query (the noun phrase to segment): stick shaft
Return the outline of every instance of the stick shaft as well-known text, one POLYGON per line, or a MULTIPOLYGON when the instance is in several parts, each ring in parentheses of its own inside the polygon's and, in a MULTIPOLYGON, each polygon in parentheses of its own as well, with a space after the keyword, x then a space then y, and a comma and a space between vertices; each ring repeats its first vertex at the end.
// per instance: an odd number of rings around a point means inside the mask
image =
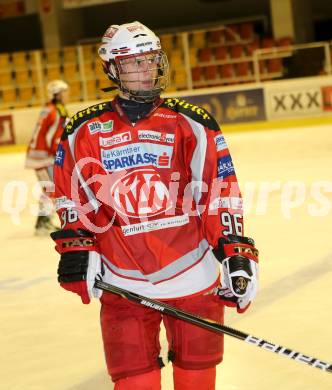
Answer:
POLYGON ((287 357, 294 360, 314 367, 332 373, 332 364, 323 361, 279 345, 267 341, 261 338, 256 337, 230 327, 222 325, 215 321, 192 314, 171 306, 165 303, 149 298, 140 295, 98 280, 95 280, 95 287, 100 289, 120 296, 131 301, 142 305, 154 310, 160 311, 162 313, 190 323, 214 332, 221 334, 226 334, 271 352, 287 357))

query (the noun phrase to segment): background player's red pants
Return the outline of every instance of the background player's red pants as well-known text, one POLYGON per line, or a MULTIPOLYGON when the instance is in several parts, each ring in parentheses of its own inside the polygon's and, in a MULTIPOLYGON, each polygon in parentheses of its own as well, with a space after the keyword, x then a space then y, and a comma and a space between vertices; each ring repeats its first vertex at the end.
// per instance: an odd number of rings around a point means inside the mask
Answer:
MULTIPOLYGON (((101 299, 102 303, 101 314, 101 324, 107 368, 114 382, 124 378, 139 375, 160 369, 160 361, 159 356, 160 350, 159 335, 161 319, 163 319, 166 330, 170 353, 174 365, 184 370, 203 370, 214 367, 222 361, 223 349, 223 336, 214 333, 169 316, 162 316, 161 313, 132 302, 118 296, 104 293, 101 299)), ((211 293, 190 298, 168 301, 172 305, 192 313, 223 323, 223 307, 211 293)))

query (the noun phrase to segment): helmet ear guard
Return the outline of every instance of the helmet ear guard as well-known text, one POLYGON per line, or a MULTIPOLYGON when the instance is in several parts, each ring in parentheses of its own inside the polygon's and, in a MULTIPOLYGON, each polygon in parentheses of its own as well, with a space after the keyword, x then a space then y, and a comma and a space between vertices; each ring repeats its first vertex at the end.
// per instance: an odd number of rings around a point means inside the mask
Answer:
POLYGON ((119 84, 119 75, 115 64, 113 60, 109 61, 102 61, 102 65, 104 73, 107 75, 110 80, 116 84, 119 84))
POLYGON ((109 75, 112 81, 117 82, 115 81, 119 80, 119 73, 117 69, 116 65, 114 61, 110 61, 109 68, 109 75))

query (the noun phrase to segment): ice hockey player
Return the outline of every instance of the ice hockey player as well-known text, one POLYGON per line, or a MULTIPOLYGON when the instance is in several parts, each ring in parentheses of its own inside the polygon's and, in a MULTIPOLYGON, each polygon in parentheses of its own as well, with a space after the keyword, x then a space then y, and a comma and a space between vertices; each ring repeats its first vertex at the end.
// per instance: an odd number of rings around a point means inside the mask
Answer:
POLYGON ((106 282, 146 296, 167 302, 176 307, 222 323, 225 305, 236 307, 239 312, 245 311, 256 294, 257 280, 257 253, 253 240, 243 236, 242 202, 232 161, 227 145, 217 123, 207 111, 178 98, 161 98, 160 94, 166 89, 169 75, 167 58, 156 35, 139 22, 110 26, 104 34, 99 51, 105 73, 120 91, 114 100, 94 105, 77 113, 69 122, 63 134, 55 161, 55 186, 57 207, 63 230, 51 234, 61 256, 58 269, 58 280, 63 288, 79 295, 86 305, 93 297, 101 299, 101 325, 107 368, 117 390, 156 390, 161 388, 161 367, 159 333, 161 320, 165 325, 169 346, 169 358, 173 364, 174 389, 179 390, 214 390, 216 380, 216 367, 223 359, 223 337, 185 322, 163 315, 159 312, 94 288, 94 279, 99 278, 106 282))
POLYGON ((53 169, 54 159, 59 141, 67 120, 69 119, 65 105, 68 99, 68 84, 61 80, 53 80, 47 84, 47 91, 48 101, 41 112, 31 140, 29 144, 26 158, 25 167, 30 168, 35 170, 38 180, 41 184, 42 191, 39 201, 39 210, 35 226, 35 235, 48 235, 55 227, 52 222, 50 214, 52 211, 52 203, 49 198, 52 197, 53 169))

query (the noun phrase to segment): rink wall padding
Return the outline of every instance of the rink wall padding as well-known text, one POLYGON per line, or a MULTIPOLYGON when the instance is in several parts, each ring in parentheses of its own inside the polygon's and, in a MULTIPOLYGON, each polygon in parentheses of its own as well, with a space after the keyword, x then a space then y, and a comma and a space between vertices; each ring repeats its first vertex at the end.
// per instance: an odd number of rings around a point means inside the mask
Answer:
MULTIPOLYGON (((174 94, 180 101, 185 100, 191 104, 202 106, 213 115, 225 131, 237 131, 256 130, 314 125, 332 123, 332 76, 320 76, 318 77, 302 78, 272 81, 250 84, 183 91, 174 94)), ((34 107, 3 111, 0 111, 0 145, 27 145, 35 128, 41 107, 34 107)), ((86 107, 97 103, 97 101, 87 101, 68 104, 68 110, 71 115, 86 107)), ((0 146, 0 152, 19 150, 25 150, 19 147, 0 146)), ((165 98, 174 95, 165 94, 165 98)))

